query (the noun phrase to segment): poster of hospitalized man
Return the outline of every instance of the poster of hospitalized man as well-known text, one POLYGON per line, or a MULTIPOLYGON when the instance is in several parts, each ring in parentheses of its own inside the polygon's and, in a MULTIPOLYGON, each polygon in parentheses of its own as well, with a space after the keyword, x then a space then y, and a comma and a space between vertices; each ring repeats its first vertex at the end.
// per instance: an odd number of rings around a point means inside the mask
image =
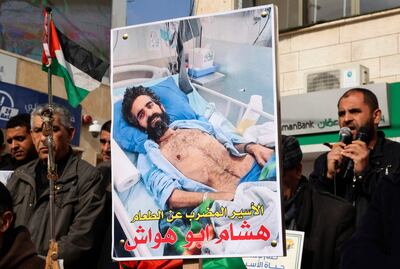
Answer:
POLYGON ((112 161, 113 209, 123 231, 123 238, 114 238, 114 243, 123 245, 122 253, 114 254, 118 260, 259 256, 282 256, 284 241, 282 218, 279 172, 279 140, 278 128, 280 121, 278 104, 276 64, 276 14, 273 6, 264 6, 219 14, 184 18, 113 29, 111 35, 112 60, 111 91, 113 116, 112 139, 112 161))

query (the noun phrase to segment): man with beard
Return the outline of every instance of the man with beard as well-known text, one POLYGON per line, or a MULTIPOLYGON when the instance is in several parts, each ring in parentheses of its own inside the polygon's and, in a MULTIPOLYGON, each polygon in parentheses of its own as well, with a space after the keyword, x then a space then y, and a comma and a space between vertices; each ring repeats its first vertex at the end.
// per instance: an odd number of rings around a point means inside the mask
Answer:
POLYGON ((378 125, 381 119, 381 114, 375 94, 366 89, 360 88, 354 88, 345 92, 339 100, 338 105, 339 126, 350 128, 354 141, 347 145, 342 142, 333 144, 331 150, 327 153, 323 154, 317 158, 314 164, 314 170, 309 178, 320 188, 342 197, 351 202, 356 207, 356 221, 358 225, 370 202, 376 186, 383 176, 395 171, 399 167, 400 153, 400 144, 386 139, 383 132, 378 130, 378 125), (360 129, 366 130, 369 143, 358 139, 360 129), (354 165, 349 173, 345 173, 349 159, 353 161, 354 165))
POLYGON ((12 117, 7 123, 6 128, 6 140, 12 157, 13 169, 14 170, 20 166, 36 158, 37 158, 37 153, 32 140, 30 131, 31 127, 30 122, 30 115, 25 113, 12 117))
POLYGON ((122 105, 122 113, 126 121, 135 127, 147 133, 149 138, 144 145, 148 155, 140 155, 138 159, 138 166, 147 189, 152 193, 162 208, 180 208, 195 207, 208 198, 215 200, 232 200, 238 183, 258 180, 263 166, 273 154, 273 150, 254 143, 245 143, 241 137, 225 133, 221 130, 206 121, 196 120, 179 120, 170 124, 168 116, 158 97, 149 89, 140 86, 126 89, 122 105))

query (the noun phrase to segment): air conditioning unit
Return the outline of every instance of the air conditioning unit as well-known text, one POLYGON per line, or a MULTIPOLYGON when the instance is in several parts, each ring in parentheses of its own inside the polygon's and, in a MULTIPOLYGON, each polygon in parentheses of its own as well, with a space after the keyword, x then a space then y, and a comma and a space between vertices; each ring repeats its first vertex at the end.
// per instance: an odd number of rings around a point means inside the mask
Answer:
POLYGON ((317 91, 334 89, 354 87, 367 84, 369 83, 369 69, 366 67, 358 64, 334 69, 330 69, 321 71, 317 71, 305 73, 305 87, 307 90, 307 92, 313 92, 317 91))

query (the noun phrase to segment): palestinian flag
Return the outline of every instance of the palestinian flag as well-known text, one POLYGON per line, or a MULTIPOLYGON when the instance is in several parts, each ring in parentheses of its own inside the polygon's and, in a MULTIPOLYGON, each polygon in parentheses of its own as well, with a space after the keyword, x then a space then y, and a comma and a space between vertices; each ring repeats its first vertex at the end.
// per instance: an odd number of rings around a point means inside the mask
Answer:
POLYGON ((181 260, 146 260, 144 261, 127 261, 119 262, 119 268, 122 269, 182 269, 183 265, 183 261, 181 260))
POLYGON ((102 79, 105 73, 109 68, 109 64, 104 62, 95 56, 90 52, 69 39, 56 28, 48 13, 45 11, 45 16, 42 61, 42 69, 47 72, 50 68, 51 73, 64 78, 64 82, 68 98, 68 102, 74 107, 78 106, 81 101, 87 96, 89 92, 99 87, 102 79), (47 29, 47 22, 50 18, 50 29, 47 29), (50 43, 48 40, 48 36, 50 33, 50 43))
POLYGON ((208 259, 203 259, 202 268, 203 269, 234 269, 247 269, 247 268, 242 258, 206 258, 208 259))

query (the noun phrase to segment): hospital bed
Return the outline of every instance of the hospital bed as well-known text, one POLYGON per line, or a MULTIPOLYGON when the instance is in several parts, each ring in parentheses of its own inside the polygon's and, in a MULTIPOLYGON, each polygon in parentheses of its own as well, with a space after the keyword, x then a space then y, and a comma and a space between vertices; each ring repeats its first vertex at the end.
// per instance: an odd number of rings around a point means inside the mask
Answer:
MULTIPOLYGON (((116 141, 113 134, 113 158, 113 208, 116 216, 128 240, 132 241, 138 234, 138 228, 137 223, 132 223, 133 215, 140 210, 143 214, 149 210, 154 213, 160 208, 146 189, 135 166, 137 158, 137 154, 126 150, 120 141, 116 141), (136 199, 140 199, 141 203, 131 203, 127 200, 134 191, 136 199)), ((249 109, 248 105, 204 86, 193 84, 194 91, 188 95, 189 102, 195 112, 204 116, 214 125, 218 126, 228 131, 235 131, 235 125, 237 125, 244 113, 246 109, 249 109)), ((130 253, 131 257, 139 257, 151 259, 152 256, 163 256, 163 245, 156 249, 149 248, 144 245, 139 245, 130 253)), ((113 89, 113 97, 114 123, 116 112, 116 102, 120 101, 126 88, 131 82, 125 83, 118 82, 118 89, 113 89)), ((273 126, 274 116, 263 111, 256 111, 260 116, 259 123, 273 126)), ((140 225, 145 229, 151 228, 154 234, 159 231, 158 222, 141 222, 140 225)), ((144 85, 144 86, 150 86, 166 78, 163 78, 144 85)), ((275 130, 267 129, 271 137, 275 130)), ((174 77, 176 85, 178 78, 174 77)), ((119 257, 122 260, 130 258, 119 257)), ((116 133, 115 128, 112 133, 116 133)))

